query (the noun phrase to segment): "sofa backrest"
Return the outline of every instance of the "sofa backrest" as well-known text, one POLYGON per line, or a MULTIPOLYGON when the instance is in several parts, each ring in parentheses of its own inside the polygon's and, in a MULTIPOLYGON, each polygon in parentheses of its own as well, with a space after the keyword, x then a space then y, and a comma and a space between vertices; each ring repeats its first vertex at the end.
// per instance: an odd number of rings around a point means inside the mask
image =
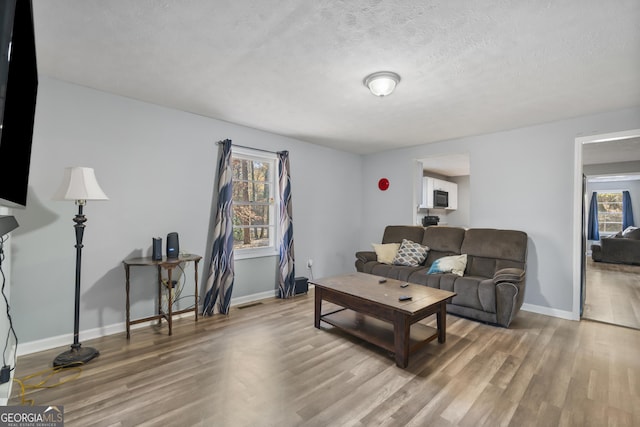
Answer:
POLYGON ((487 277, 492 277, 498 269, 513 267, 526 269, 527 245, 527 234, 521 231, 483 228, 477 228, 467 229, 459 227, 439 226, 428 226, 390 225, 385 228, 383 235, 382 243, 401 243, 404 238, 429 247, 428 256, 423 265, 429 266, 437 259, 445 256, 467 254, 467 265, 465 275, 487 277))
POLYGON ((466 230, 460 253, 467 253, 467 260, 466 275, 486 277, 493 277, 495 271, 503 268, 514 267, 525 269, 527 253, 527 234, 521 231, 480 228, 466 230))
POLYGON ((420 243, 423 239, 424 231, 424 227, 420 226, 394 225, 388 225, 384 231, 382 241, 383 244, 390 243, 402 243, 402 239, 407 239, 417 243, 420 243))
POLYGON ((436 259, 446 256, 457 255, 461 254, 461 247, 465 234, 465 228, 442 226, 429 226, 425 229, 423 241, 420 243, 430 248, 424 265, 430 266, 436 259))

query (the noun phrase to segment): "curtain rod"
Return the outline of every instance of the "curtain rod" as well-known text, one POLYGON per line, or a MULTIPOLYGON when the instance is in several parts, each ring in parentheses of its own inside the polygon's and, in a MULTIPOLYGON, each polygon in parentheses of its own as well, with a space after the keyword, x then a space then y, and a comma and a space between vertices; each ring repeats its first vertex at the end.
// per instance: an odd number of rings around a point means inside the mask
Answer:
MULTIPOLYGON (((262 149, 245 146, 232 143, 231 145, 236 147, 248 149, 257 151, 269 153, 274 154, 278 154, 281 152, 278 152, 262 149)), ((217 144, 221 144, 225 141, 218 141, 217 144)))

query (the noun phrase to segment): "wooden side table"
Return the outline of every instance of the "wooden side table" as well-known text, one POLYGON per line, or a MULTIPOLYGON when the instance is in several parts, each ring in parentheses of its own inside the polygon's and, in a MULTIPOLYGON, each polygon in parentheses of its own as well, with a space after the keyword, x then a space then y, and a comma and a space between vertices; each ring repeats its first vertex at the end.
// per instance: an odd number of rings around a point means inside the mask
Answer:
POLYGON ((153 320, 158 320, 159 325, 164 317, 168 324, 168 334, 172 336, 172 316, 193 311, 195 316, 195 321, 198 321, 198 263, 202 258, 200 255, 192 255, 180 256, 177 258, 167 258, 165 257, 161 260, 154 260, 150 257, 131 258, 123 261, 126 278, 126 338, 130 340, 130 329, 131 325, 153 320), (157 314, 148 317, 132 320, 130 317, 130 266, 153 266, 157 267, 158 279, 158 309, 157 314), (168 308, 166 313, 162 308, 162 289, 164 285, 171 296, 172 271, 182 263, 188 263, 193 261, 195 274, 194 290, 195 300, 194 308, 185 309, 177 311, 173 311, 173 302, 171 297, 167 298, 168 302, 168 308), (163 282, 162 270, 167 270, 167 281, 163 282))

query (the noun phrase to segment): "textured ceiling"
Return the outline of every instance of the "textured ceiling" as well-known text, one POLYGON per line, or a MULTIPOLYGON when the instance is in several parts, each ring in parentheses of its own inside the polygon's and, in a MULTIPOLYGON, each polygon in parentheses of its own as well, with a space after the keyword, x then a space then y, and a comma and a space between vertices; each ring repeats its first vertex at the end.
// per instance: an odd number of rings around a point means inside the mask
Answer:
POLYGON ((431 1, 333 0, 134 0, 33 0, 39 72, 44 75, 128 97, 244 125, 356 153, 367 153, 479 134, 640 105, 640 0, 568 0, 562 1, 454 0, 431 1), (361 83, 366 74, 382 70, 396 71, 403 78, 394 94, 384 98, 373 97, 361 83))

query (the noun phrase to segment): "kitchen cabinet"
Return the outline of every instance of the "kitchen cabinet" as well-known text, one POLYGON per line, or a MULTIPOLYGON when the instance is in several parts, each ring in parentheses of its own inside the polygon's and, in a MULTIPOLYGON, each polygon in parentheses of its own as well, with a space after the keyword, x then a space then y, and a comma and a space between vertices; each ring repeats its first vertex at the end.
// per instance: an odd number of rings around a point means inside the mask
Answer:
POLYGON ((452 210, 456 210, 458 207, 458 201, 457 203, 458 198, 457 193, 458 187, 456 183, 447 181, 442 181, 445 183, 444 187, 444 191, 448 191, 448 207, 445 209, 452 210))
POLYGON ((433 199, 434 195, 434 190, 439 190, 448 192, 448 205, 447 210, 454 210, 458 208, 457 197, 457 184, 453 182, 441 180, 436 178, 427 177, 423 177, 422 184, 422 198, 421 203, 419 206, 420 209, 433 209, 434 201, 433 199))

